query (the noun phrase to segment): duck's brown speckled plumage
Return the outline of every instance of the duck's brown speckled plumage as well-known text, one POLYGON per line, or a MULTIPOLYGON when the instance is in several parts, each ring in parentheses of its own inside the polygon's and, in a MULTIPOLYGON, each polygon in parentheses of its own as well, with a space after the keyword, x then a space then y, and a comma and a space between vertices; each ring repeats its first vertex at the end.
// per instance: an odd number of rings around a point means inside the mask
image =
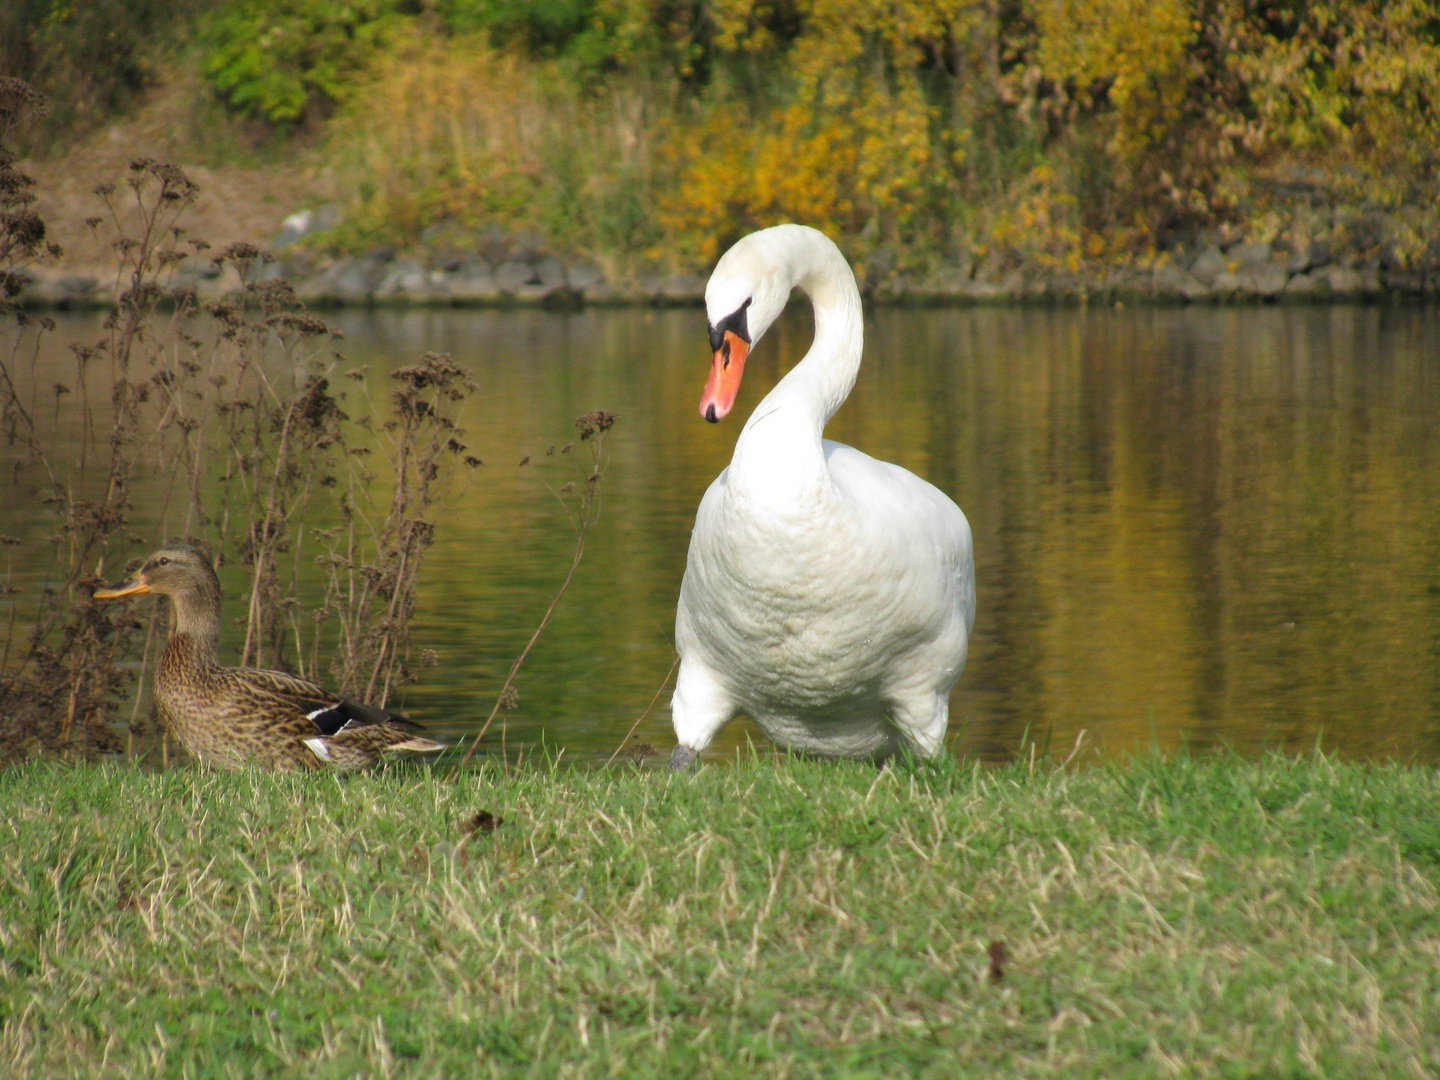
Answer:
POLYGON ((155 681, 156 706, 166 729, 195 758, 225 767, 252 765, 281 770, 325 767, 345 771, 374 765, 386 752, 439 750, 443 745, 424 737, 422 727, 408 719, 375 707, 342 699, 314 683, 277 671, 221 666, 217 652, 220 606, 220 585, 209 562, 193 548, 176 546, 152 553, 133 580, 95 592, 101 599, 151 592, 169 596, 175 608, 176 628, 158 666, 155 681))

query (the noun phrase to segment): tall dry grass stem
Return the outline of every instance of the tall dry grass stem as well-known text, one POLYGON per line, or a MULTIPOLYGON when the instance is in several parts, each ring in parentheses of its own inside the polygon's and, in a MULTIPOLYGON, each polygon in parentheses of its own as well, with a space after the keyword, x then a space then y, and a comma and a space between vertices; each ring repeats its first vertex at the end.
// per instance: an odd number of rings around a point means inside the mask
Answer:
POLYGON ((633 736, 640 725, 649 715, 676 671, 680 659, 677 653, 665 678, 660 685, 648 705, 631 726, 606 762, 607 766, 613 763, 633 736))
MULTIPOLYGON (((600 511, 600 484, 605 468, 603 453, 605 436, 613 426, 616 418, 612 413, 601 410, 584 415, 576 420, 582 442, 590 449, 590 467, 576 505, 576 540, 569 569, 536 628, 524 647, 514 660, 488 717, 460 759, 450 770, 447 779, 456 780, 460 770, 471 758, 500 712, 514 707, 516 699, 513 683, 523 664, 550 621, 561 599, 568 589, 581 562, 589 529, 598 519, 600 511)), ((562 491, 574 488, 573 482, 565 485, 562 491)), ((565 454, 572 448, 568 445, 560 451, 565 454)), ((527 457, 520 462, 522 466, 529 462, 527 457)))
MULTIPOLYGON (((476 386, 466 367, 439 353, 393 372, 390 395, 373 395, 364 369, 347 368, 339 332, 305 308, 259 248, 238 243, 215 255, 179 224, 199 189, 177 166, 143 157, 133 160, 122 184, 97 187, 98 211, 86 224, 116 268, 112 300, 97 342, 71 344, 72 375, 51 387, 56 427, 73 416, 73 447, 58 455, 58 437, 41 424, 38 358, 55 321, 33 316, 15 302, 32 262, 59 254, 32 208, 33 186, 0 141, 0 428, 14 452, 11 493, 46 507, 52 551, 38 587, 25 588, 15 566, 19 539, 6 537, 6 631, 0 654, 0 759, 46 753, 87 757, 124 749, 142 753, 149 735, 146 680, 157 652, 161 606, 96 605, 90 593, 124 558, 178 535, 207 549, 217 570, 236 559, 248 572, 239 663, 283 668, 320 679, 323 655, 341 692, 385 703, 437 658, 430 649, 413 658, 410 637, 424 555, 435 539, 434 510, 451 494, 450 475, 482 464, 466 447, 458 416, 476 386), (196 282, 219 274, 236 284, 223 298, 201 299, 196 282), (142 484, 146 500, 137 516, 132 493, 142 484), (336 379, 349 377, 355 389, 336 389, 336 379)), ((0 80, 0 140, 45 101, 16 80, 0 80)))

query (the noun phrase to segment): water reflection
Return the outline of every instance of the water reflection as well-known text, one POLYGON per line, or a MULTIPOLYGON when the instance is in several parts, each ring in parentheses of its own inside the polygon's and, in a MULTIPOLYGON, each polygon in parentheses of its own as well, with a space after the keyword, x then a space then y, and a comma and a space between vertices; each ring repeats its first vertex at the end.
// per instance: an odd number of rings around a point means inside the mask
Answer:
MULTIPOLYGON (((995 760, 1014 753, 1024 732, 1064 754, 1083 728, 1102 755, 1160 745, 1308 748, 1316 742, 1348 756, 1440 758, 1440 316, 1424 308, 1340 308, 879 310, 867 323, 867 353, 857 388, 826 434, 912 469, 949 493, 969 515, 975 535, 980 607, 969 665, 952 698, 956 750, 995 760)), ((338 316, 350 359, 393 368, 428 350, 451 352, 473 367, 482 386, 466 417, 470 444, 487 463, 445 518, 425 573, 416 643, 437 649, 443 665, 409 690, 406 708, 444 733, 475 726, 567 569, 573 534, 562 508, 523 455, 548 468, 552 485, 567 478, 544 449, 573 438, 572 418, 597 407, 619 412, 603 513, 574 586, 522 674, 506 737, 511 746, 545 740, 581 757, 607 756, 671 666, 672 621, 694 509, 704 488, 728 460, 745 415, 809 345, 808 313, 787 315, 752 357, 733 420, 708 426, 695 409, 708 364, 702 314, 681 311, 348 312, 338 316)), ((25 506, 0 508, 0 530, 40 544, 43 527, 25 506)), ((639 734, 660 748, 671 746, 665 698, 639 734)), ((734 724, 715 751, 727 755, 753 734, 734 724)), ((94 336, 91 322, 67 319, 59 338, 94 336)))

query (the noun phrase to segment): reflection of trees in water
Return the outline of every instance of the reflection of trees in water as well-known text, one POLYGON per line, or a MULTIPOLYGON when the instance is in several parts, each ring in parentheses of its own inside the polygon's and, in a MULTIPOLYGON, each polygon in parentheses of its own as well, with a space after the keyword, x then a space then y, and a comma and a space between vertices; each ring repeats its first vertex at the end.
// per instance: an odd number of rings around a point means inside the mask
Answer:
POLYGON ((1002 314, 994 345, 973 350, 988 369, 1007 340, 1007 370, 990 373, 981 423, 996 454, 978 473, 993 476, 1002 520, 977 537, 977 550, 999 552, 999 566, 980 565, 983 616, 996 600, 1005 611, 995 638, 980 638, 967 680, 984 670, 978 690, 1009 695, 1004 722, 976 734, 982 748, 1026 722, 1067 748, 1083 726, 1112 749, 1146 745, 1153 730, 1163 745, 1308 748, 1324 732, 1324 745, 1344 752, 1433 755, 1437 694, 1434 654, 1440 603, 1434 595, 1440 491, 1435 430, 1436 376, 1423 362, 1425 344, 1433 351, 1437 320, 1419 311, 1337 308, 1002 314))

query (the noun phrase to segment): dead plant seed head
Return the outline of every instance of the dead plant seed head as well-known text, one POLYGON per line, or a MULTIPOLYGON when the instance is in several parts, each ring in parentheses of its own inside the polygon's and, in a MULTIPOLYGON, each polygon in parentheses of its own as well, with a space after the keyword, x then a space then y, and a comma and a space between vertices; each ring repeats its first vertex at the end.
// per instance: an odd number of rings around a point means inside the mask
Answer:
MULTIPOLYGON (((657 752, 654 746, 647 742, 637 741, 627 748, 625 752, 627 757, 637 765, 641 763, 647 758, 655 756, 657 752)), ((639 738, 632 735, 632 739, 639 738)))
POLYGON ((580 439, 585 441, 608 432, 613 426, 617 418, 615 414, 601 409, 585 414, 575 420, 575 426, 581 429, 580 439))
POLYGON ((50 103, 46 96, 22 79, 11 77, 0 77, 0 144, 6 143, 17 127, 30 124, 50 113, 50 103))

